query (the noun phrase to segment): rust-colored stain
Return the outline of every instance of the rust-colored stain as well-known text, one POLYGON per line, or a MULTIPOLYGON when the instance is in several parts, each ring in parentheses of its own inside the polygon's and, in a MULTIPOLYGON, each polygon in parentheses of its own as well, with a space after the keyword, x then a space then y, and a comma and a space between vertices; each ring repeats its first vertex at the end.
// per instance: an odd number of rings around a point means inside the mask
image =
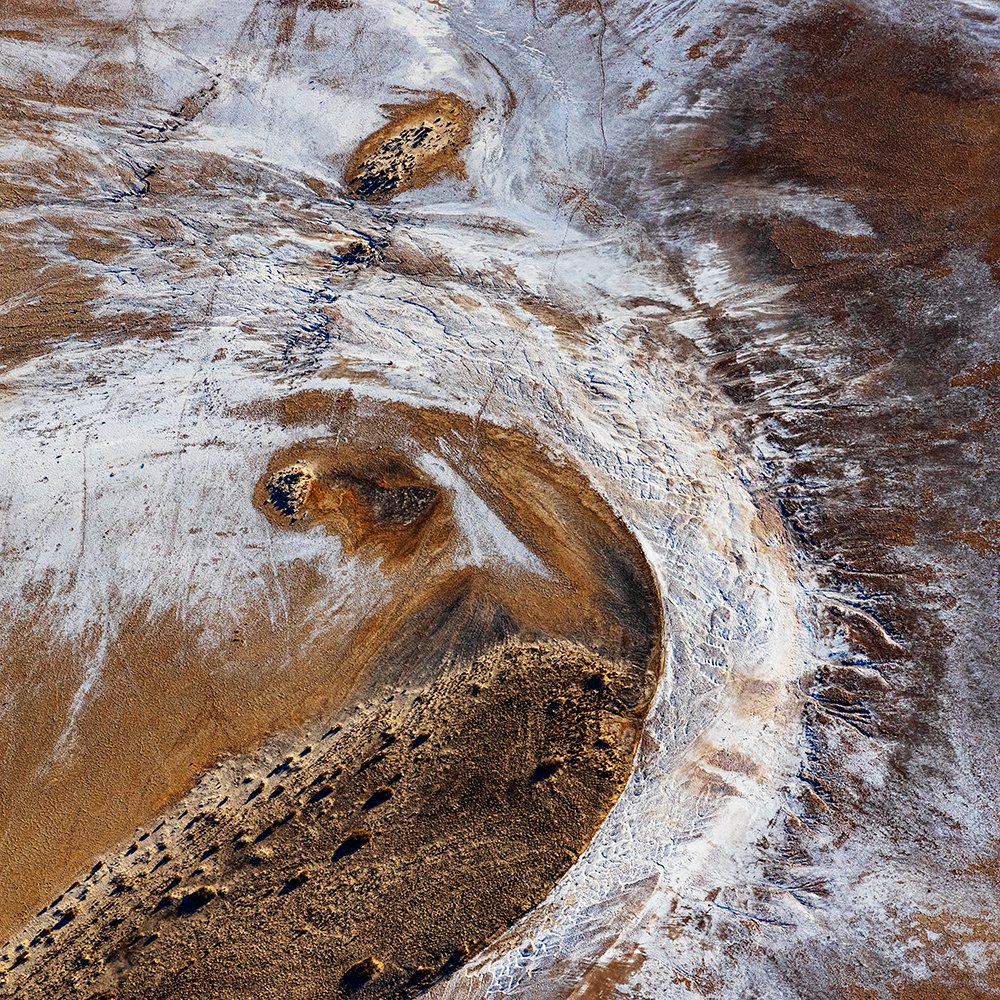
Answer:
POLYGON ((689 60, 697 60, 703 58, 707 55, 708 48, 722 40, 723 36, 722 30, 716 26, 710 35, 700 38, 689 46, 686 52, 686 58, 689 60))
POLYGON ((652 79, 644 81, 636 87, 634 92, 624 96, 621 101, 621 106, 622 110, 637 110, 640 106, 650 95, 655 88, 655 83, 652 79))
POLYGON ((992 519, 986 519, 980 523, 976 530, 963 530, 955 532, 953 537, 974 550, 979 556, 1000 553, 1000 520, 992 519))
POLYGON ((629 980, 640 970, 646 960, 646 956, 641 948, 636 948, 631 954, 605 962, 595 963, 586 969, 575 987, 565 993, 566 1000, 614 1000, 627 994, 629 980))
POLYGON ((523 296, 519 304, 542 324, 551 328, 568 342, 582 342, 587 338, 596 321, 596 317, 577 314, 570 309, 534 296, 523 296))

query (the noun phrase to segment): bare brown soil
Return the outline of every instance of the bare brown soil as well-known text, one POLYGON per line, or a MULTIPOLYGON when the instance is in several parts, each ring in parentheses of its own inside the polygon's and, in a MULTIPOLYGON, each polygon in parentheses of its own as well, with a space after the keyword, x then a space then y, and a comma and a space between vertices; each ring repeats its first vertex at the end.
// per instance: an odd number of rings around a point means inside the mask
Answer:
POLYGON ((398 997, 414 995, 459 965, 539 900, 584 848, 628 776, 644 703, 634 698, 644 684, 634 665, 599 659, 570 644, 503 643, 417 692, 399 693, 345 717, 343 730, 315 728, 280 750, 245 761, 200 809, 192 799, 65 892, 33 923, 23 943, 6 951, 8 995, 23 997, 80 996, 137 997, 398 997))
POLYGON ((442 94, 415 105, 396 105, 385 108, 390 115, 389 122, 362 141, 348 163, 345 178, 348 189, 352 195, 371 202, 382 203, 407 190, 425 186, 444 173, 463 178, 465 172, 460 155, 469 140, 475 112, 465 101, 452 94, 442 94))
POLYGON ((52 754, 89 648, 53 644, 40 617, 11 656, 7 723, 24 738, 3 746, 0 761, 10 779, 0 793, 5 824, 3 916, 11 929, 63 890, 94 857, 157 823, 214 763, 262 746, 273 732, 297 732, 303 747, 335 725, 344 727, 342 740, 287 773, 266 753, 251 767, 285 789, 261 802, 233 792, 210 824, 220 832, 173 838, 170 865, 141 869, 151 880, 126 891, 94 886, 38 926, 64 921, 58 947, 45 959, 48 936, 7 956, 18 991, 31 996, 71 989, 84 953, 95 955, 82 980, 120 996, 160 996, 182 976, 186 996, 225 996, 221 983, 242 983, 257 996, 277 995, 300 981, 302 996, 339 995, 315 991, 336 970, 335 983, 368 951, 383 965, 370 995, 392 996, 419 965, 431 980, 479 948, 543 895, 585 846, 627 778, 638 731, 659 671, 659 598, 640 548, 574 467, 556 464, 525 434, 442 412, 357 402, 352 396, 309 391, 246 415, 301 427, 303 438, 256 471, 255 503, 278 532, 322 528, 353 557, 382 568, 386 590, 381 600, 354 595, 358 619, 305 643, 326 584, 318 568, 306 562, 273 582, 288 594, 289 615, 280 624, 249 608, 233 634, 210 640, 174 615, 151 618, 138 607, 110 651, 98 686, 63 753, 52 754), (420 470, 421 455, 450 460, 502 522, 546 566, 543 575, 497 564, 463 565, 464 529, 455 517, 453 492, 420 470), (253 826, 252 841, 294 798, 303 815, 262 838, 268 848, 284 844, 270 878, 301 883, 274 894, 240 845, 212 850, 211 879, 194 873, 205 850, 253 826), (193 893, 203 881, 217 896, 162 929, 160 872, 193 893), (373 833, 364 874, 332 857, 353 828, 373 833), (389 732, 434 734, 433 746, 412 758, 401 738, 386 743, 385 766, 361 766, 389 732), (155 969, 132 938, 160 934, 155 969), (317 788, 329 783, 325 813, 305 810, 317 788), (298 973, 282 967, 293 940, 298 973), (247 909, 227 910, 245 895, 247 909))
POLYGON ((115 241, 102 235, 74 228, 64 220, 54 219, 53 223, 65 222, 69 231, 64 246, 72 255, 68 262, 51 263, 32 249, 35 236, 27 227, 8 226, 0 238, 0 254, 5 262, 0 274, 0 300, 5 304, 0 320, 0 373, 45 353, 53 343, 71 337, 93 337, 112 343, 131 336, 168 336, 170 327, 167 318, 130 312, 114 316, 95 316, 94 306, 103 296, 103 279, 82 272, 72 258, 110 259, 119 251, 115 241))
POLYGON ((793 54, 789 61, 792 70, 772 108, 746 111, 747 136, 763 136, 763 142, 734 144, 728 169, 806 183, 853 203, 875 232, 875 238, 844 238, 801 222, 775 226, 778 247, 810 282, 809 296, 816 295, 818 282, 837 285, 860 268, 928 266, 953 248, 970 248, 997 273, 1000 266, 1000 200, 994 180, 1000 161, 1000 85, 995 68, 949 39, 918 39, 874 22, 859 5, 820 8, 814 16, 782 29, 776 36, 793 54))

